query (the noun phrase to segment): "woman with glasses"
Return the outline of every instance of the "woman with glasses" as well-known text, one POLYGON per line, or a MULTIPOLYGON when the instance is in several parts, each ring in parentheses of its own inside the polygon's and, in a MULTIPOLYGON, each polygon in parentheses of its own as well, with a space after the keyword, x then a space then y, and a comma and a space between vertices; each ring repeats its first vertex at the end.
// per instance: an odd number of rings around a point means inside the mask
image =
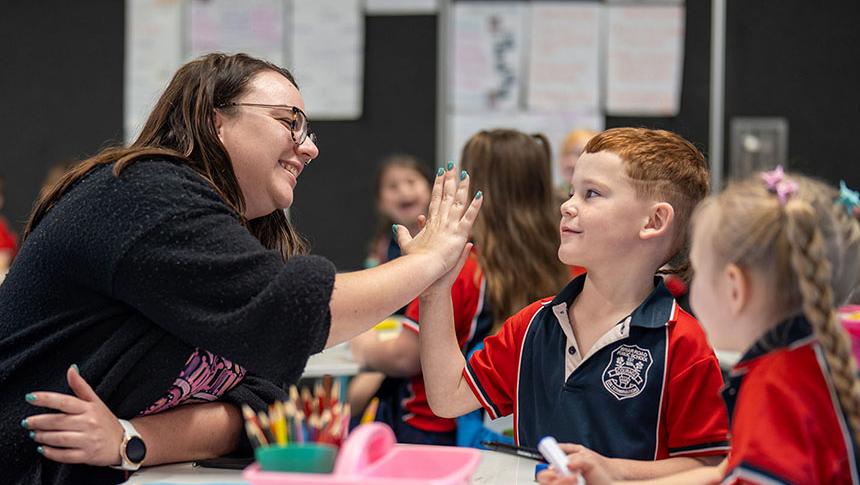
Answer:
POLYGON ((319 152, 296 83, 287 70, 244 55, 212 54, 186 64, 178 71, 150 115, 139 137, 128 147, 107 149, 77 165, 38 199, 27 225, 19 254, 0 292, 0 468, 12 483, 115 483, 140 466, 218 456, 243 445, 239 402, 260 410, 275 399, 284 399, 283 386, 297 382, 309 355, 357 335, 410 301, 458 262, 482 201, 469 198, 468 178, 461 180, 450 167, 438 171, 424 229, 412 239, 404 227, 394 227, 406 256, 372 269, 339 275, 329 261, 305 254, 305 245, 281 210, 291 206, 298 177, 319 152))

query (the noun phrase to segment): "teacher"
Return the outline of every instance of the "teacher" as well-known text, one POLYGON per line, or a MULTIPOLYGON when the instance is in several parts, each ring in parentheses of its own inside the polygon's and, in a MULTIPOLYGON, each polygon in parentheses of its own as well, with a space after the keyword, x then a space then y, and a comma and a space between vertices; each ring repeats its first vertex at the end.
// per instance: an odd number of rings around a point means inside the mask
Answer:
POLYGON ((298 177, 319 153, 296 82, 288 70, 242 54, 210 54, 180 68, 150 114, 139 137, 128 147, 107 149, 77 165, 38 199, 26 227, 20 251, 0 290, 0 471, 13 483, 112 483, 139 466, 204 458, 230 452, 243 444, 238 403, 248 403, 257 410, 284 396, 282 387, 298 380, 310 355, 364 332, 411 300, 460 261, 482 200, 468 200, 468 177, 455 176, 451 164, 437 173, 427 221, 414 239, 403 226, 394 227, 406 256, 372 269, 339 275, 325 258, 304 255, 307 249, 282 210, 292 205, 298 177))

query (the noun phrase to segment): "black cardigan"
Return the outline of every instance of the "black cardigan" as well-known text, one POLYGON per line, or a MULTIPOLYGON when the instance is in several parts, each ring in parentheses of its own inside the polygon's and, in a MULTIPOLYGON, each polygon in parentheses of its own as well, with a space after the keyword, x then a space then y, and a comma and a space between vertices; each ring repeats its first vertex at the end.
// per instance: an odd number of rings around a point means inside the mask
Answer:
POLYGON ((187 165, 163 160, 137 161, 115 178, 112 164, 95 168, 58 201, 27 239, 0 289, 0 474, 12 483, 111 483, 122 479, 122 473, 104 468, 59 465, 40 456, 20 423, 24 417, 45 412, 24 402, 26 392, 48 390, 71 393, 65 381, 66 370, 73 362, 113 412, 120 418, 131 419, 169 390, 194 348, 206 349, 243 365, 249 375, 223 398, 233 403, 247 402, 258 408, 283 395, 282 385, 297 382, 309 356, 323 349, 330 327, 329 305, 335 270, 324 258, 295 256, 285 264, 277 252, 265 249, 240 222, 216 191, 187 165))

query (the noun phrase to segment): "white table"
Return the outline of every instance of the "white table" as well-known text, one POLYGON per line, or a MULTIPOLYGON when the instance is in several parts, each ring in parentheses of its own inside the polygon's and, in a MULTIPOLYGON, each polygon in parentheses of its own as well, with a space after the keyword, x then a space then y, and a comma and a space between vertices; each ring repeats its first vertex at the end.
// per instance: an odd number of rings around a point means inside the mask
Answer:
POLYGON ((353 376, 359 373, 360 367, 353 358, 347 343, 343 343, 332 347, 310 357, 302 376, 304 378, 320 378, 327 374, 337 377, 353 376))
MULTIPOLYGON (((189 464, 185 463, 148 468, 136 473, 126 484, 131 485, 141 485, 156 482, 189 484, 214 483, 245 483, 241 477, 241 471, 235 470, 222 470, 194 467, 189 464)), ((534 485, 534 469, 537 462, 533 460, 491 451, 482 451, 482 459, 472 479, 472 484, 529 485, 534 485)))

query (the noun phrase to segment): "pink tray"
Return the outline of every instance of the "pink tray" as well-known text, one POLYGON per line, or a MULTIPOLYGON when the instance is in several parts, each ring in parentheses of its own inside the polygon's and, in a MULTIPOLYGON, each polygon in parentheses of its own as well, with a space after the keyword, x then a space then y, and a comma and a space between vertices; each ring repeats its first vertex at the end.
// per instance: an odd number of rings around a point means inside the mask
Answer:
POLYGON ((442 446, 416 445, 397 445, 393 433, 389 427, 380 423, 371 423, 360 426, 353 431, 340 449, 332 474, 315 474, 272 472, 261 471, 256 463, 245 469, 242 477, 253 485, 312 484, 410 485, 449 485, 466 484, 480 462, 480 453, 477 449, 442 446))

